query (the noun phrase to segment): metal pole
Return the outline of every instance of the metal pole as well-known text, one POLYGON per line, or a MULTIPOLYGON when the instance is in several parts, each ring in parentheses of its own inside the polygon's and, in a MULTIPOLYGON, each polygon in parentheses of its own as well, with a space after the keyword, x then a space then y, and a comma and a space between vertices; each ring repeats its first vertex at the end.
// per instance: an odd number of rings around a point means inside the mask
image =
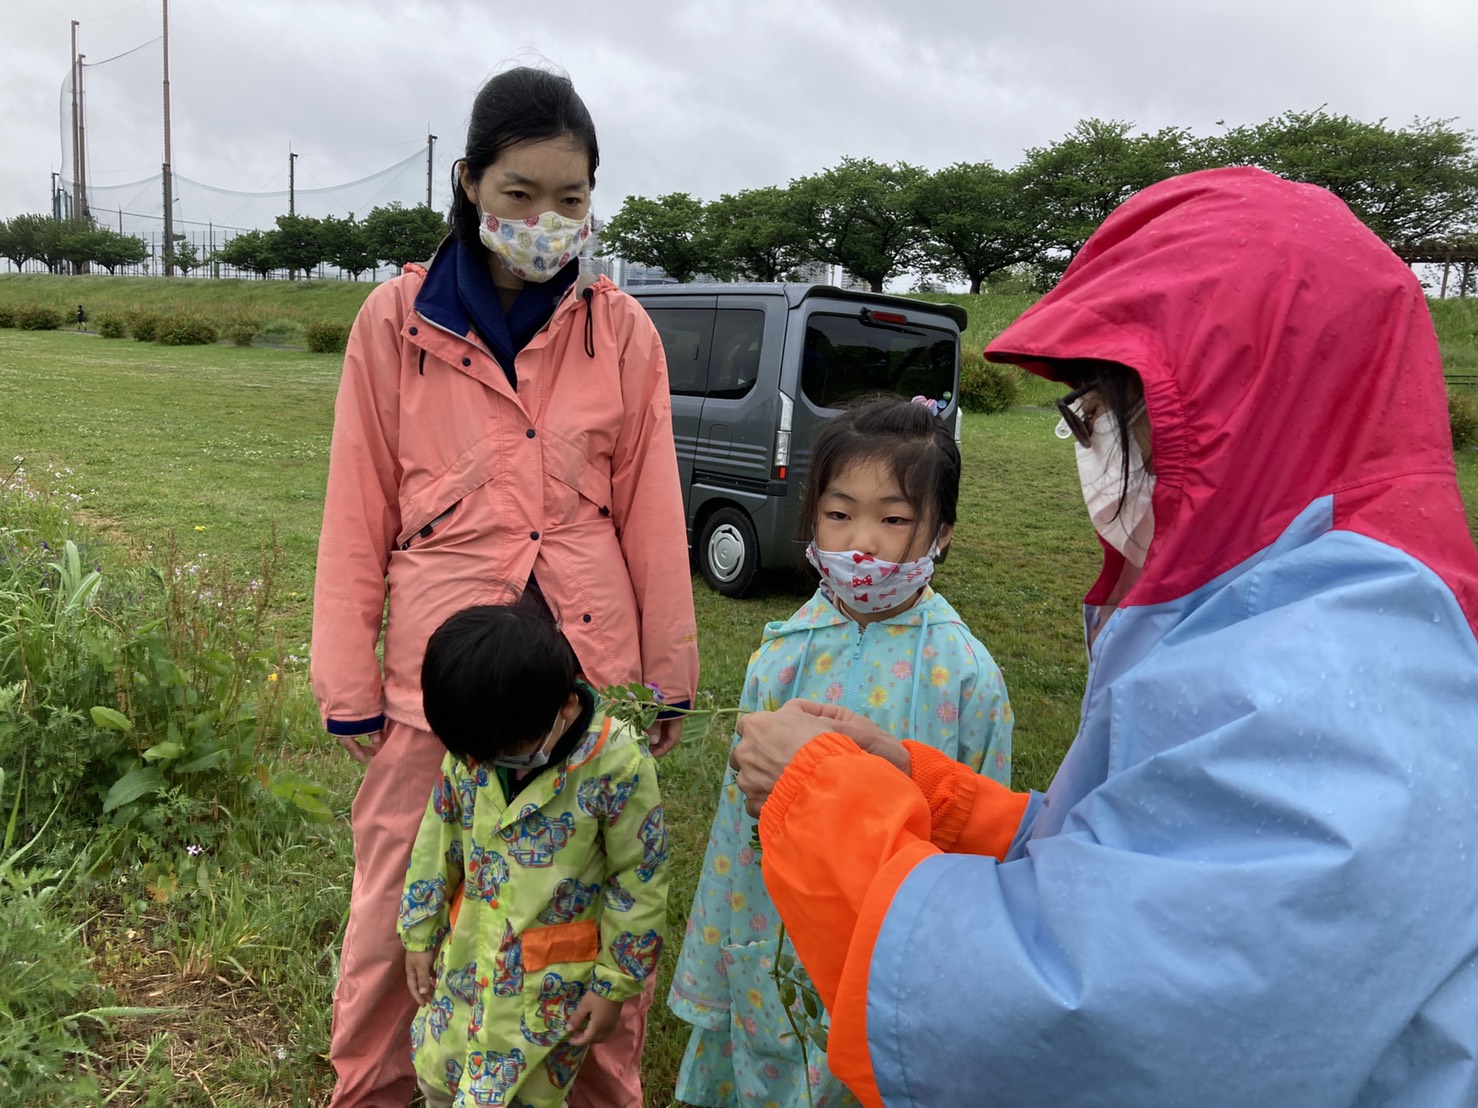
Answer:
POLYGON ((78 60, 77 41, 79 22, 74 19, 71 23, 72 64, 72 85, 71 94, 72 128, 73 182, 72 194, 75 198, 77 183, 80 178, 80 168, 81 155, 78 129, 79 125, 78 96, 80 73, 80 65, 78 60))
POLYGON ((85 220, 90 218, 86 189, 87 165, 85 130, 85 93, 82 78, 85 55, 80 53, 77 57, 78 68, 77 99, 78 121, 78 154, 79 176, 77 184, 78 201, 76 206, 77 210, 77 218, 85 220))
POLYGON ((52 171, 53 216, 54 220, 60 220, 61 206, 61 195, 58 182, 59 172, 52 171))
POLYGON ((289 159, 289 168, 290 172, 289 181, 289 214, 295 214, 295 161, 298 155, 290 150, 289 159))
POLYGON ((164 157, 162 165, 163 212, 165 245, 165 276, 173 276, 175 272, 172 256, 174 238, 170 98, 168 16, 168 0, 162 0, 163 38, 163 58, 162 75, 164 139, 164 157))
POLYGON ((437 139, 436 135, 428 133, 427 183, 426 207, 432 208, 433 169, 434 145, 437 139))

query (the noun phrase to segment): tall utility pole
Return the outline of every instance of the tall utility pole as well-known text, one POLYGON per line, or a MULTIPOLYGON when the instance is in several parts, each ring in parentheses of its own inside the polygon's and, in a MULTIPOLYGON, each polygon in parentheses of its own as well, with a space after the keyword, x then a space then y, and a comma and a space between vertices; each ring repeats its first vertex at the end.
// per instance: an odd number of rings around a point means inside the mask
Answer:
POLYGON ((437 139, 436 135, 428 133, 427 181, 426 207, 432 208, 433 167, 434 145, 437 139))
POLYGON ((295 161, 298 155, 290 150, 289 157, 289 214, 295 214, 295 161))
POLYGON ((81 155, 79 137, 79 107, 78 100, 80 80, 80 65, 78 60, 77 41, 79 22, 74 19, 71 23, 71 51, 72 73, 71 89, 73 184, 72 191, 74 206, 80 174, 81 155))
POLYGON ((165 276, 174 276, 175 270, 172 259, 174 250, 170 96, 169 63, 168 0, 163 0, 162 8, 163 24, 163 90, 164 156, 162 165, 163 217, 165 248, 165 276))
POLYGON ((89 216, 89 207, 87 199, 86 180, 87 176, 86 127, 85 122, 86 110, 83 77, 85 55, 78 53, 77 58, 77 73, 76 100, 78 117, 77 148, 78 175, 76 183, 77 199, 74 210, 74 217, 86 220, 89 216))
MULTIPOLYGON (((80 175, 77 184, 78 201, 74 213, 74 218, 83 221, 90 221, 90 208, 87 200, 86 183, 87 158, 85 132, 85 119, 86 113, 85 94, 82 82, 84 55, 79 53, 77 57, 77 74, 78 78, 77 93, 79 163, 80 175)), ((73 263, 73 272, 83 274, 90 273, 90 263, 86 261, 73 263)))

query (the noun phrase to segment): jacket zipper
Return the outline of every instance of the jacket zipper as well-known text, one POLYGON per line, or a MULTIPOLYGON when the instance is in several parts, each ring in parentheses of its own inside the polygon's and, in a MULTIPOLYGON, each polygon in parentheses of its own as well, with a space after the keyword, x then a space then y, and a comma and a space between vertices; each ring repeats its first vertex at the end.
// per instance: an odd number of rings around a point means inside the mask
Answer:
POLYGON ((461 503, 459 500, 424 526, 417 531, 409 538, 398 544, 398 548, 403 551, 408 549, 418 539, 425 539, 430 537, 438 526, 444 522, 454 513, 461 503))

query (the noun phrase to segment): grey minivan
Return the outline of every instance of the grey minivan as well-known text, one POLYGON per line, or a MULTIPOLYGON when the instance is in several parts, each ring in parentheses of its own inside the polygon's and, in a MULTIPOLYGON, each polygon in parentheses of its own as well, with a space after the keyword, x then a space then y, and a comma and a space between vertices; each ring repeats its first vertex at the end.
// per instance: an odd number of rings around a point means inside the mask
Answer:
POLYGON ((879 391, 936 399, 941 417, 957 420, 960 335, 968 321, 964 308, 823 286, 794 284, 690 285, 629 288, 650 315, 660 335, 668 364, 676 446, 691 549, 701 574, 712 588, 725 595, 742 596, 760 568, 804 566, 799 514, 812 443, 822 423, 849 401, 879 391))

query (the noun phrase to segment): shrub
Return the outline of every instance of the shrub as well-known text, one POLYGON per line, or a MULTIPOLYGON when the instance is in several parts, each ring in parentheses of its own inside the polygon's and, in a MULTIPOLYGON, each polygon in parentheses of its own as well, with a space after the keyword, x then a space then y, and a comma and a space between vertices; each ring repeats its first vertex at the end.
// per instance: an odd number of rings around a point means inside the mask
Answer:
POLYGON ((1461 450, 1478 444, 1478 392, 1448 388, 1448 400, 1452 439, 1455 450, 1461 450))
POLYGON ((186 315, 163 321, 155 337, 160 344, 171 346, 206 345, 217 343, 219 336, 218 331, 214 323, 202 317, 186 315))
POLYGON ((249 320, 236 320, 228 324, 225 330, 226 335, 237 347, 251 347, 259 329, 257 322, 249 320))
POLYGON ((62 326, 66 318, 63 312, 50 306, 29 304, 18 307, 15 312, 16 327, 26 330, 56 330, 62 326))
POLYGON ((138 342, 149 342, 154 341, 162 322, 159 316, 143 311, 134 311, 127 316, 127 322, 128 330, 138 342))
POLYGON ((961 352, 960 385, 961 405, 968 411, 996 414, 1007 410, 1016 403, 1020 390, 1018 371, 1013 367, 987 362, 981 353, 961 352))
MULTIPOLYGON (((264 639, 276 557, 264 561, 259 579, 246 586, 233 577, 227 564, 183 563, 173 547, 157 568, 130 567, 108 575, 88 564, 74 540, 53 549, 33 539, 34 546, 11 545, 0 566, 0 771, 26 782, 14 816, 19 835, 33 836, 50 820, 49 847, 86 839, 95 859, 129 850, 152 855, 219 840, 231 817, 268 825, 293 813, 331 819, 322 787, 292 771, 274 772, 263 759, 262 747, 282 721, 282 688, 264 639)), ((30 529, 5 525, 6 502, 0 497, 0 536, 32 536, 30 529)))
POLYGON ((16 325, 16 317, 15 308, 10 305, 0 305, 0 328, 14 328, 16 325))
POLYGON ((302 345, 302 325, 295 320, 284 318, 273 318, 265 321, 260 328, 257 338, 264 343, 285 346, 302 345))
POLYGON ((97 329, 100 336, 109 339, 121 339, 126 337, 128 332, 127 320, 122 314, 114 312, 105 312, 98 317, 97 329))
POLYGON ((304 339, 308 349, 315 353, 343 353, 346 347, 349 330, 348 326, 342 323, 321 321, 312 321, 303 328, 304 339))

